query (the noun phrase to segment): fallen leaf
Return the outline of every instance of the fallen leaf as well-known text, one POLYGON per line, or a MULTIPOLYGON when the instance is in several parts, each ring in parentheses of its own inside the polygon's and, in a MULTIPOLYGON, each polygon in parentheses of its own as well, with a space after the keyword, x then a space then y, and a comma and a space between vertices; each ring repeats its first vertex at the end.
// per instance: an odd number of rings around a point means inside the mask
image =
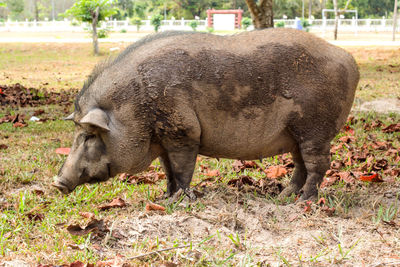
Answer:
POLYGON ((317 205, 322 205, 320 204, 325 205, 326 201, 325 198, 322 197, 318 200, 317 205))
POLYGON ((324 205, 325 206, 321 207, 321 210, 327 214, 328 216, 332 216, 334 214, 335 210, 335 209, 334 207, 330 208, 329 207, 324 205))
POLYGON ((150 171, 140 176, 132 175, 126 174, 128 173, 123 173, 119 176, 119 180, 122 181, 126 182, 129 184, 154 184, 158 181, 166 178, 166 175, 163 173, 152 171, 150 171))
POLYGON ((358 178, 362 181, 371 182, 383 182, 383 181, 379 175, 378 173, 374 173, 374 174, 367 175, 363 175, 358 178))
POLYGON ((86 235, 91 232, 95 233, 99 235, 105 235, 103 234, 108 232, 110 231, 106 228, 103 220, 92 219, 87 225, 87 226, 83 228, 79 225, 68 225, 67 230, 70 234, 80 236, 86 235))
POLYGON ((282 166, 272 166, 263 171, 266 173, 266 174, 268 178, 274 179, 279 178, 285 176, 288 172, 286 168, 282 166))
POLYGON ((146 203, 145 210, 148 211, 164 211, 166 210, 165 207, 162 206, 151 202, 147 202, 149 203, 146 203))
POLYGON ((310 200, 306 201, 305 206, 303 211, 306 212, 310 212, 311 210, 311 206, 312 202, 313 201, 310 200))
POLYGON ((95 214, 91 212, 84 212, 80 211, 79 214, 81 216, 85 218, 91 219, 95 217, 95 214))
POLYGON ((219 170, 211 170, 206 173, 204 174, 207 176, 211 177, 215 177, 220 176, 220 174, 219 170))
POLYGON ((382 129, 383 132, 386 133, 400 132, 400 123, 396 123, 398 124, 392 124, 382 129))
POLYGON ((44 215, 40 213, 32 213, 30 212, 25 215, 32 221, 43 221, 44 217, 44 215))
POLYGON ((125 201, 121 198, 114 198, 110 203, 102 205, 97 208, 100 210, 107 210, 113 208, 121 208, 126 206, 126 205, 125 201))
POLYGON ((5 144, 0 144, 0 150, 3 149, 4 149, 4 150, 8 148, 9 147, 5 144))
POLYGON ((61 148, 57 148, 55 151, 56 154, 67 155, 70 153, 71 148, 59 147, 61 148))
POLYGON ((16 122, 13 124, 13 127, 18 128, 26 127, 28 125, 26 123, 16 122))

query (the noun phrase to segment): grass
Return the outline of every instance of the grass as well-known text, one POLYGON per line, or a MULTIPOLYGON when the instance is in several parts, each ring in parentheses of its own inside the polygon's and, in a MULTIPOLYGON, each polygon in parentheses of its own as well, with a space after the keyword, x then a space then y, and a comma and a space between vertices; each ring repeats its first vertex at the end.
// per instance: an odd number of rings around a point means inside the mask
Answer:
MULTIPOLYGON (((322 190, 320 194, 326 199, 326 206, 335 209, 330 217, 315 203, 311 204, 311 211, 306 212, 293 196, 281 202, 273 195, 261 194, 252 187, 246 186, 239 190, 227 184, 240 175, 248 175, 258 181, 265 179, 265 174, 258 169, 246 169, 237 174, 232 168, 232 160, 200 157, 192 184, 206 195, 192 203, 183 198, 172 204, 160 199, 166 187, 165 179, 155 184, 131 184, 113 178, 102 184, 82 185, 66 197, 49 186, 66 157, 53 153, 57 147, 70 147, 74 128, 71 122, 63 121, 63 107, 49 106, 13 109, 1 107, 0 117, 7 113, 32 114, 34 110, 41 108, 58 119, 44 123, 30 122, 23 128, 14 128, 11 123, 0 124, 0 143, 9 147, 0 151, 0 262, 19 259, 32 264, 50 264, 59 265, 76 261, 95 263, 115 259, 119 253, 130 264, 147 266, 169 262, 199 266, 238 266, 267 264, 285 266, 311 265, 328 266, 335 264, 350 265, 360 262, 369 265, 400 260, 399 204, 400 180, 380 172, 384 179, 394 178, 391 182, 371 183, 357 181, 353 184, 338 182, 322 190), (94 233, 82 236, 71 235, 67 230, 68 225, 77 224, 84 225, 91 221, 79 215, 80 211, 93 212, 98 219, 103 219, 110 231, 101 237, 94 233), (99 206, 110 201, 118 196, 128 203, 127 207, 102 211, 99 206), (144 212, 148 200, 166 206, 166 212, 144 212), (154 251, 184 245, 190 246, 157 253, 135 259, 128 258, 154 251), (205 166, 209 170, 219 170, 219 177, 206 176, 205 166)), ((91 46, 82 44, 65 45, 21 44, 1 44, 0 49, 0 78, 6 84, 20 82, 24 85, 57 90, 63 88, 80 87, 96 62, 110 55, 108 48, 112 44, 102 44, 102 57, 90 56, 91 46)), ((373 49, 364 48, 351 50, 359 64, 362 75, 357 97, 361 102, 378 98, 394 98, 399 96, 399 72, 391 72, 400 62, 400 55, 396 49, 373 49)), ((347 153, 361 148, 364 144, 371 145, 373 139, 390 143, 398 150, 400 146, 400 133, 382 133, 382 126, 365 131, 364 126, 378 120, 387 125, 400 121, 400 113, 384 115, 370 112, 353 114, 356 122, 350 125, 354 131, 355 141, 341 147, 332 160, 345 161, 347 153)), ((399 167, 396 157, 387 156, 385 150, 375 149, 373 153, 374 161, 385 158, 390 166, 399 167)), ((266 168, 280 163, 281 157, 272 157, 259 164, 266 168)), ((352 171, 366 164, 366 160, 341 167, 341 171, 352 171)), ((342 131, 333 141, 333 145, 341 144, 339 138, 349 134, 342 131)), ((289 174, 278 180, 285 185, 291 179, 289 174)), ((155 171, 162 171, 155 161, 155 171)))

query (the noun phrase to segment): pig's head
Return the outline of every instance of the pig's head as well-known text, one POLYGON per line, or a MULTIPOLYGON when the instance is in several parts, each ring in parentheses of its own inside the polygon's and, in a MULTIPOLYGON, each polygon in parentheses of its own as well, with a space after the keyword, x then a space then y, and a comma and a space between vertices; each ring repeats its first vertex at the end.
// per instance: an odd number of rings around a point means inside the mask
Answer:
POLYGON ((76 126, 75 136, 72 148, 53 185, 63 193, 68 193, 74 190, 76 186, 86 183, 92 183, 104 181, 115 174, 112 171, 110 166, 111 162, 107 153, 107 148, 104 139, 110 130, 108 126, 108 118, 105 112, 100 109, 93 109, 87 113, 84 117, 77 122, 74 119, 74 113, 65 119, 75 121, 76 126))

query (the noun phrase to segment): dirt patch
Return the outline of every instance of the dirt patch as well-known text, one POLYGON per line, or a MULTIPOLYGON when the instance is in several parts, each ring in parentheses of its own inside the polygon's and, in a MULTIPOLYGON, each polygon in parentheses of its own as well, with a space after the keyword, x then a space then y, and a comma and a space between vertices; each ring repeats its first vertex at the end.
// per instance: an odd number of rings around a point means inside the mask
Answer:
MULTIPOLYGON (((398 227, 387 225, 377 226, 363 219, 369 214, 362 214, 357 221, 339 217, 330 217, 321 210, 318 205, 312 204, 311 209, 306 211, 303 203, 299 203, 287 205, 276 205, 261 198, 253 198, 239 194, 233 190, 228 190, 223 192, 208 192, 200 201, 207 207, 202 210, 190 212, 177 212, 170 214, 155 212, 136 212, 129 217, 113 222, 115 229, 124 236, 113 249, 128 247, 133 243, 137 243, 144 240, 151 242, 155 240, 162 244, 167 244, 173 241, 180 242, 193 242, 193 247, 203 253, 208 252, 197 248, 198 244, 209 238, 203 245, 216 246, 230 251, 235 254, 235 259, 240 260, 252 253, 252 264, 263 262, 270 263, 283 263, 282 257, 292 264, 313 263, 323 267, 332 264, 342 264, 350 266, 349 262, 362 264, 379 263, 390 264, 397 255, 400 247, 397 241, 400 233, 398 227)), ((214 256, 207 255, 208 260, 214 256)), ((180 204, 187 207, 191 204, 180 204)))
POLYGON ((391 99, 379 99, 372 101, 365 102, 355 107, 354 111, 366 111, 366 112, 370 111, 374 111, 380 113, 388 113, 392 112, 396 113, 400 113, 400 99, 393 98, 391 99))

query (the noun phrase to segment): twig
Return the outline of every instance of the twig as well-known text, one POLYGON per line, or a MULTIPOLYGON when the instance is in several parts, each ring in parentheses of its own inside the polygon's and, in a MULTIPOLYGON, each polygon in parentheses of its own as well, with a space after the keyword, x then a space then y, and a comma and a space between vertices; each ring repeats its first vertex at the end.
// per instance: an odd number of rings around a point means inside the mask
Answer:
POLYGON ((132 257, 127 258, 127 260, 130 260, 139 258, 148 256, 154 254, 166 251, 170 251, 171 250, 183 248, 190 247, 190 245, 182 245, 184 246, 172 247, 163 249, 139 255, 132 257))

